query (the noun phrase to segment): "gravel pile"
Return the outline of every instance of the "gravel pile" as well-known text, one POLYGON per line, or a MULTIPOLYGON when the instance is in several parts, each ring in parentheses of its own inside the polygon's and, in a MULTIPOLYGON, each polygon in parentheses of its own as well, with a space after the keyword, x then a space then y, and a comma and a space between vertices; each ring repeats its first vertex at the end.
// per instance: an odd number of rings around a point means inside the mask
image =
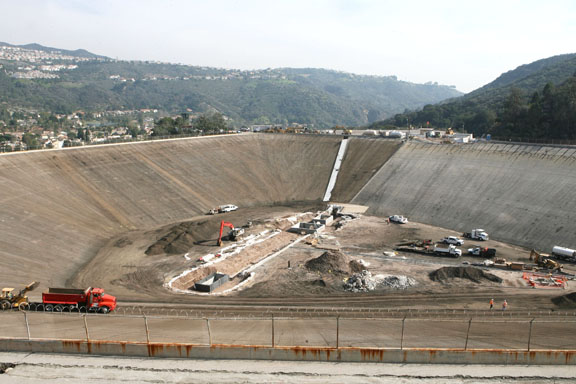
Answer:
POLYGON ((375 278, 379 280, 378 285, 384 287, 392 289, 403 290, 413 286, 417 284, 416 280, 412 278, 402 275, 394 276, 396 275, 389 275, 385 276, 379 275, 375 278))
POLYGON ((404 290, 417 284, 416 280, 403 275, 394 276, 396 275, 379 275, 373 276, 370 272, 365 270, 360 273, 354 274, 348 279, 344 285, 344 290, 351 292, 365 292, 372 291, 376 289, 387 289, 404 290))

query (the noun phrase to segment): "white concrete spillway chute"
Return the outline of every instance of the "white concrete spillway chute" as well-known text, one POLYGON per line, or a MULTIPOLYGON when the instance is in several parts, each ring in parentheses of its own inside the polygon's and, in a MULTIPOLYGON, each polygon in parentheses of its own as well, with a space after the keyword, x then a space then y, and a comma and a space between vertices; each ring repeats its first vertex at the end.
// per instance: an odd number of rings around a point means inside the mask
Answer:
POLYGON ((324 196, 323 201, 330 201, 332 191, 336 183, 338 175, 346 150, 348 142, 348 138, 346 137, 342 139, 338 153, 336 159, 326 191, 324 196))

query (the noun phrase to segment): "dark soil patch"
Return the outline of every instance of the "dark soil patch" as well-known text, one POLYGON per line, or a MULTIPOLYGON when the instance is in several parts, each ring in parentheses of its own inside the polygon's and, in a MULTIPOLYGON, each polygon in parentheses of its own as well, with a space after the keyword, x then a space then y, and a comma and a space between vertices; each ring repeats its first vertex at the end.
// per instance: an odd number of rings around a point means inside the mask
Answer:
POLYGON ((320 256, 316 258, 310 260, 305 263, 306 269, 312 272, 318 272, 322 274, 349 274, 349 261, 348 257, 344 254, 338 251, 327 251, 320 256))
POLYGON ((202 221, 184 222, 170 228, 166 234, 148 248, 145 253, 152 256, 162 254, 179 254, 186 253, 196 242, 203 241, 210 239, 217 237, 219 228, 219 222, 215 220, 200 220, 202 221))
POLYGON ((568 294, 560 296, 555 297, 551 299, 552 302, 559 307, 564 308, 576 308, 576 292, 573 292, 568 294))
POLYGON ((361 273, 363 271, 368 269, 364 266, 364 265, 359 262, 355 260, 351 260, 349 264, 349 270, 351 274, 361 273))
POLYGON ((446 283, 451 281, 454 279, 465 279, 477 283, 482 283, 483 280, 486 280, 498 283, 502 282, 502 278, 477 268, 468 266, 469 267, 443 267, 429 274, 430 279, 437 282, 446 283))
POLYGON ((14 368, 16 365, 12 363, 0 363, 0 374, 4 374, 8 368, 14 368))

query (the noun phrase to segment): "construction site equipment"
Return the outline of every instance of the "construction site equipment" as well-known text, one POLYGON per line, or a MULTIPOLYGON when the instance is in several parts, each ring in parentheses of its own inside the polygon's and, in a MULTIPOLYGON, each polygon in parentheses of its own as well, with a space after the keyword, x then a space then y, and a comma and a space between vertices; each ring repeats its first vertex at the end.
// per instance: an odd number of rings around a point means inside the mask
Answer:
POLYGON ((552 256, 553 256, 557 259, 565 260, 574 262, 575 260, 576 262, 576 250, 568 248, 558 246, 554 246, 552 250, 552 256))
POLYGON ((42 302, 44 310, 49 312, 53 311, 58 312, 69 310, 84 308, 89 311, 104 313, 108 313, 112 311, 116 308, 116 297, 104 293, 103 288, 94 288, 90 287, 85 289, 53 288, 49 288, 48 292, 42 293, 42 302))
POLYGON ((489 238, 488 234, 486 233, 484 229, 473 229, 471 232, 467 233, 463 233, 463 237, 475 240, 487 241, 489 238))
POLYGON ((220 213, 224 213, 234 211, 238 209, 239 208, 235 205, 231 204, 225 204, 227 205, 222 205, 218 207, 211 209, 206 213, 209 215, 214 215, 220 213))
POLYGON ((201 292, 211 292, 225 283, 229 281, 229 275, 220 273, 213 273, 205 278, 198 281, 194 283, 194 289, 201 292))
POLYGON ((469 248, 468 250, 468 254, 475 256, 487 258, 491 258, 495 257, 496 253, 496 249, 484 247, 476 246, 477 247, 469 248))
POLYGON ((398 246, 394 249, 397 251, 404 252, 408 252, 426 255, 435 256, 441 256, 457 258, 461 256, 462 250, 458 249, 453 245, 438 244, 434 244, 433 246, 428 245, 420 246, 412 245, 398 246))
POLYGON ((418 240, 406 240, 401 243, 398 243, 397 246, 421 247, 433 245, 433 243, 431 239, 422 240, 416 239, 418 240))
POLYGON ((462 253, 461 249, 457 249, 455 245, 451 244, 435 244, 433 249, 436 254, 447 255, 447 256, 456 257, 460 257, 462 253))
POLYGON ((550 258, 550 255, 541 253, 533 249, 532 248, 529 259, 538 265, 538 267, 546 269, 552 271, 560 271, 564 267, 556 261, 550 258))
POLYGON ((32 282, 26 286, 16 293, 14 292, 16 288, 3 288, 0 297, 0 309, 2 310, 15 309, 24 310, 29 308, 29 301, 26 293, 31 291, 35 289, 39 284, 38 282, 32 282))
POLYGON ((240 236, 245 233, 243 228, 235 228, 233 224, 229 222, 223 221, 221 221, 219 236, 217 241, 217 245, 220 246, 222 245, 222 239, 224 227, 227 227, 231 229, 229 233, 228 234, 228 239, 234 241, 240 236))
POLYGON ((445 131, 445 135, 453 135, 454 133, 453 129, 451 128, 447 128, 445 131))
POLYGON ((558 288, 565 289, 567 285, 567 277, 562 275, 552 274, 548 274, 529 272, 524 272, 523 275, 523 279, 527 281, 528 284, 534 288, 558 288))

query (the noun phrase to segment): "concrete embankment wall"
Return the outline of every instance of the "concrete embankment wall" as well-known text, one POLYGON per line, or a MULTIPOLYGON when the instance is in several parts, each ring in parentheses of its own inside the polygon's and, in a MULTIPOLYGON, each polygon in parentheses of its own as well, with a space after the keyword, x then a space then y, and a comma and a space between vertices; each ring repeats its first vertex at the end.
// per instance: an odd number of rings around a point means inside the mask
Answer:
POLYGON ((462 231, 469 231, 474 228, 483 228, 495 239, 547 251, 554 245, 563 245, 572 248, 576 246, 576 148, 570 148, 526 145, 482 143, 463 145, 407 143, 388 161, 354 198, 351 202, 370 206, 368 213, 380 215, 403 214, 411 220, 462 231))
POLYGON ((255 134, 200 138, 89 147, 0 155, 0 200, 2 207, 0 214, 0 258, 6 267, 0 269, 0 281, 6 286, 20 286, 32 278, 41 281, 43 287, 63 285, 76 269, 86 263, 106 240, 114 235, 134 229, 148 229, 197 216, 218 205, 229 203, 242 207, 272 204, 279 202, 322 200, 340 143, 341 137, 309 137, 294 135, 277 135, 255 134))
POLYGON ((350 137, 348 140, 348 145, 336 183, 332 192, 331 201, 338 202, 349 202, 358 192, 395 153, 401 147, 401 140, 391 140, 379 138, 361 137, 350 137))
POLYGON ((509 365, 576 365, 576 351, 568 350, 541 350, 528 351, 506 350, 420 349, 338 348, 249 346, 173 344, 121 342, 90 342, 74 340, 52 340, 34 341, 14 339, 2 339, 0 343, 0 351, 17 352, 102 355, 145 357, 172 358, 262 360, 358 362, 433 364, 486 364, 509 365))

